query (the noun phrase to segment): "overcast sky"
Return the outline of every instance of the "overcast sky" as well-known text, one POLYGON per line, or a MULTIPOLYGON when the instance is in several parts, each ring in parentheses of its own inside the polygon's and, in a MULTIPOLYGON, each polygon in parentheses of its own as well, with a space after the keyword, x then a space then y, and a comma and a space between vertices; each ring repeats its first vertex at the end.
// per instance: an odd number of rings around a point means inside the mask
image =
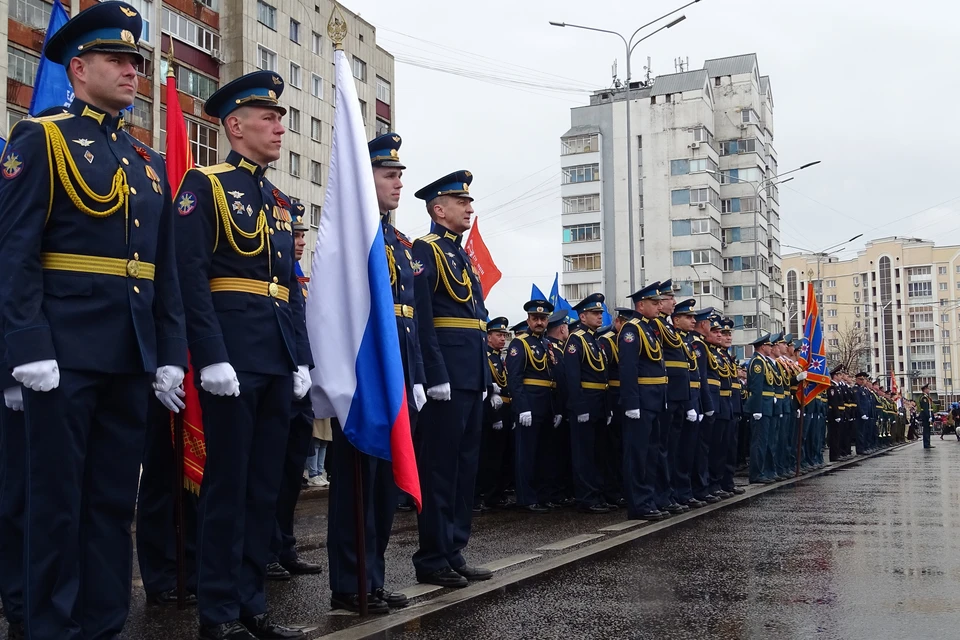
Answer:
MULTIPOLYGON (((633 52, 633 79, 641 77, 650 55, 654 76, 675 72, 674 58, 689 59, 691 69, 701 68, 705 59, 756 52, 761 75, 770 75, 774 99, 775 144, 781 173, 814 159, 823 161, 781 188, 782 243, 819 251, 863 232, 853 250, 869 239, 893 235, 933 238, 940 244, 960 243, 960 193, 956 185, 956 129, 959 2, 856 0, 761 1, 704 0, 683 10, 687 21, 652 37, 633 52)), ((423 205, 412 193, 437 177, 462 167, 474 173, 472 192, 482 233, 504 277, 488 297, 489 312, 519 321, 533 281, 547 293, 560 268, 560 137, 570 126, 569 108, 587 104, 590 90, 611 86, 611 64, 618 59, 621 80, 626 78, 623 45, 615 36, 547 25, 549 19, 630 32, 682 4, 683 0, 604 1, 522 0, 469 3, 434 0, 345 0, 345 5, 378 27, 377 42, 396 56, 395 127, 404 140, 400 155, 407 166, 397 226, 411 235, 423 235, 429 225, 423 205), (453 68, 457 76, 422 66, 453 68)), ((668 275, 649 273, 650 280, 668 275)))

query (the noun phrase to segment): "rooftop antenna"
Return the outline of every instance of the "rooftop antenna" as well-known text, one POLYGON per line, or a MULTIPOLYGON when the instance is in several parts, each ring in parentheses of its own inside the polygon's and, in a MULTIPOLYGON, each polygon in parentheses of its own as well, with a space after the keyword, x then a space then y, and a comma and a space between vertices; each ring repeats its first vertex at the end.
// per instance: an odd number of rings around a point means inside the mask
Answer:
POLYGON ((647 58, 647 65, 643 67, 645 72, 645 84, 648 85, 652 82, 652 65, 651 58, 649 55, 647 58))
POLYGON ((689 57, 686 57, 686 60, 680 57, 676 57, 674 63, 675 61, 675 68, 676 72, 681 73, 685 72, 689 70, 689 57))
POLYGON ((614 89, 615 88, 620 88, 622 84, 618 78, 617 67, 617 61, 616 58, 613 62, 611 69, 612 79, 614 89))

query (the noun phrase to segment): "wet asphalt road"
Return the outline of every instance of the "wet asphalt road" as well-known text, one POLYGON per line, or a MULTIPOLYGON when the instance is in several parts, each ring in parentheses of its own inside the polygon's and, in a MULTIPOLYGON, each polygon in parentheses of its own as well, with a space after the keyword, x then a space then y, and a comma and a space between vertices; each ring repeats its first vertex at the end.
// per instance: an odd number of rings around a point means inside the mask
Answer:
MULTIPOLYGON (((394 638, 611 638, 895 638, 960 638, 960 562, 957 558, 960 504, 954 480, 960 461, 960 442, 938 440, 932 452, 912 445, 752 497, 759 487, 750 487, 744 501, 722 507, 540 575, 529 575, 580 551, 589 551, 617 536, 645 534, 651 525, 624 523, 624 511, 594 517, 567 511, 538 516, 513 512, 494 512, 477 518, 467 556, 471 563, 497 567, 497 591, 433 612, 451 598, 471 595, 479 586, 460 591, 439 590, 418 598, 413 608, 385 619, 406 624, 379 636, 394 638), (623 525, 623 531, 599 530, 623 525)), ((311 639, 340 631, 337 636, 360 637, 378 630, 354 616, 330 613, 326 570, 322 575, 298 577, 288 583, 268 583, 270 607, 278 621, 305 626, 311 639)), ((125 638, 141 640, 186 640, 196 637, 196 612, 146 606, 142 589, 135 587, 125 638)), ((410 559, 417 546, 415 516, 401 513, 397 517, 387 559, 388 588, 417 588, 410 559)), ((314 494, 300 503, 297 526, 302 558, 326 565, 326 498, 314 494)))

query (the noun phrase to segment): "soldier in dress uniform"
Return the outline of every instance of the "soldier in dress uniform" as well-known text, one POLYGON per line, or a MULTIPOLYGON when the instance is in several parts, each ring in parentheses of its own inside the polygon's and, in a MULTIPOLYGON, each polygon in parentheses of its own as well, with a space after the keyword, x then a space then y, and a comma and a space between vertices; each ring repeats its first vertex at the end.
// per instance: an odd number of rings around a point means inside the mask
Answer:
POLYGON ((551 349, 546 343, 545 333, 549 318, 554 309, 553 304, 541 299, 532 299, 523 306, 528 315, 526 332, 516 332, 509 346, 506 359, 507 379, 516 424, 515 433, 515 463, 516 502, 517 506, 533 513, 545 513, 550 509, 541 502, 543 495, 542 479, 538 465, 540 439, 547 437, 554 426, 556 412, 554 408, 553 390, 556 385, 552 371, 558 366, 550 361, 551 349))
POLYGON ((829 458, 831 462, 840 461, 846 458, 849 453, 849 446, 845 451, 843 447, 844 439, 842 421, 843 409, 839 367, 830 371, 831 385, 827 392, 827 407, 826 416, 828 432, 828 440, 829 458))
POLYGON ((753 341, 754 353, 747 367, 747 384, 749 391, 746 408, 752 419, 751 428, 750 470, 749 475, 751 483, 768 484, 774 482, 776 475, 773 460, 771 442, 772 420, 774 412, 775 389, 773 365, 770 355, 772 349, 769 333, 753 341))
POLYGON ((741 397, 741 385, 739 380, 737 362, 731 352, 734 322, 731 318, 723 317, 722 322, 720 352, 724 359, 731 392, 730 399, 730 415, 727 430, 726 457, 724 468, 719 482, 721 491, 731 494, 741 495, 746 491, 734 484, 734 476, 737 467, 739 424, 743 409, 741 397))
POLYGON ((414 242, 413 251, 418 328, 425 373, 428 399, 418 422, 417 460, 419 464, 423 506, 419 519, 420 547, 413 559, 418 581, 441 586, 463 587, 470 580, 485 580, 493 577, 490 571, 469 565, 461 554, 470 537, 474 488, 479 458, 483 403, 492 380, 486 356, 486 310, 479 280, 462 245, 462 234, 470 228, 473 211, 469 187, 474 176, 468 171, 460 170, 438 179, 416 192, 414 196, 425 201, 434 232, 414 242))
POLYGON ((711 318, 711 330, 709 338, 708 353, 712 360, 708 359, 708 366, 715 367, 720 381, 719 404, 713 418, 708 462, 709 472, 709 483, 708 494, 724 500, 734 495, 722 489, 723 477, 726 471, 729 443, 732 427, 732 382, 736 375, 735 370, 731 371, 724 345, 723 331, 725 327, 724 318, 718 315, 711 318))
MULTIPOLYGON (((288 580, 294 575, 304 575, 321 573, 321 565, 302 560, 298 555, 293 527, 295 511, 302 487, 303 470, 311 449, 314 415, 309 394, 292 402, 290 426, 276 511, 277 524, 271 542, 269 563, 266 568, 266 578, 274 580, 288 580)), ((295 202, 293 208, 294 261, 300 263, 306 244, 306 234, 310 229, 304 221, 305 207, 301 202, 295 202)), ((308 278, 302 278, 299 283, 302 296, 306 300, 308 278)))
POLYGON ((606 404, 607 378, 606 358, 597 341, 596 332, 602 322, 604 296, 598 292, 586 297, 573 307, 580 317, 580 328, 572 332, 568 338, 563 356, 563 365, 565 370, 566 404, 569 425, 575 495, 579 511, 590 513, 605 513, 609 511, 602 494, 602 476, 598 463, 596 446, 600 430, 608 423, 608 412, 606 404))
POLYGON ((150 382, 161 395, 180 386, 187 363, 182 309, 175 262, 172 207, 162 156, 125 132, 122 111, 135 102, 142 16, 129 4, 112 1, 83 10, 50 37, 43 56, 65 67, 76 96, 67 113, 23 120, 14 125, 0 161, 0 322, 6 344, 5 365, 22 390, 25 413, 26 508, 24 518, 24 621, 27 638, 60 640, 119 635, 129 610, 132 552, 130 535, 146 426, 150 382))
POLYGON ((711 482, 710 465, 714 444, 718 436, 715 429, 716 418, 721 410, 721 371, 714 347, 719 341, 720 326, 717 313, 713 308, 706 308, 699 311, 695 317, 695 327, 703 343, 703 361, 699 366, 703 367, 710 408, 704 411, 692 477, 692 486, 695 500, 711 504, 718 502, 720 498, 712 494, 719 487, 713 487, 711 482))
POLYGON ((619 410, 620 388, 619 365, 619 351, 617 345, 617 336, 624 323, 633 317, 633 309, 618 307, 612 325, 605 330, 601 328, 598 332, 598 343, 603 351, 606 359, 608 380, 607 401, 609 419, 608 423, 600 428, 596 447, 602 478, 601 492, 605 503, 623 507, 627 506, 622 491, 623 482, 622 473, 623 455, 622 446, 622 421, 623 413, 619 410))
POLYGON ((484 406, 480 463, 474 500, 474 513, 483 512, 495 506, 502 508, 508 504, 505 493, 512 470, 512 401, 508 387, 506 367, 502 355, 506 340, 509 323, 506 317, 497 317, 487 322, 487 359, 492 379, 492 390, 484 406))
POLYGON ((774 373, 774 383, 775 389, 773 417, 771 423, 772 427, 771 446, 773 453, 775 480, 784 480, 791 476, 787 467, 786 457, 787 439, 787 419, 790 411, 785 400, 789 394, 789 380, 783 364, 780 360, 780 346, 782 342, 782 332, 770 336, 772 365, 774 373))
POLYGON ((658 283, 653 283, 630 295, 635 305, 635 315, 621 328, 618 338, 620 361, 621 388, 620 411, 624 412, 623 427, 624 469, 625 494, 629 519, 659 520, 669 515, 662 512, 656 506, 655 486, 659 437, 658 430, 659 420, 667 405, 667 378, 660 339, 655 331, 654 322, 659 313, 660 299, 658 283))
POLYGON ((699 415, 693 408, 691 401, 692 392, 689 375, 690 363, 682 337, 674 327, 671 318, 676 302, 672 278, 659 283, 658 292, 661 299, 659 313, 654 322, 661 341, 667 377, 667 405, 660 417, 659 427, 658 458, 656 474, 656 503, 659 510, 671 513, 681 513, 685 510, 676 497, 673 486, 674 470, 680 439, 685 423, 696 423, 699 415))
POLYGON ((206 114, 220 119, 232 149, 224 163, 187 172, 177 194, 177 259, 186 312, 191 362, 198 371, 199 400, 203 414, 207 456, 199 504, 198 579, 197 591, 201 638, 298 638, 303 633, 271 622, 267 612, 264 584, 294 400, 304 398, 310 387, 309 369, 313 366, 304 320, 303 299, 295 268, 292 202, 264 176, 268 164, 279 159, 285 109, 277 102, 285 82, 271 70, 250 73, 222 86, 204 104, 206 114))
MULTIPOLYGON (((359 452, 344 435, 338 421, 333 421, 333 437, 329 457, 333 477, 330 490, 327 546, 332 609, 359 611, 358 564, 356 556, 355 463, 359 455, 363 492, 368 602, 368 613, 387 613, 389 609, 406 606, 409 600, 403 594, 385 589, 385 554, 398 501, 400 496, 394 480, 391 462, 359 452)), ((379 209, 398 335, 398 352, 403 368, 411 429, 416 429, 419 411, 425 402, 424 384, 426 380, 420 346, 420 335, 415 292, 415 275, 422 265, 414 259, 411 240, 390 223, 390 213, 399 207, 404 166, 399 157, 402 138, 395 133, 388 133, 377 137, 368 143, 379 209)))
POLYGON ((674 430, 670 446, 672 451, 671 482, 674 500, 681 505, 684 511, 706 505, 694 498, 691 482, 691 477, 697 450, 701 423, 705 406, 709 406, 709 396, 705 396, 707 383, 704 370, 700 365, 701 357, 705 359, 705 345, 694 330, 696 313, 693 308, 697 302, 692 298, 676 304, 672 312, 672 324, 677 334, 683 342, 682 347, 683 358, 689 363, 686 373, 687 384, 690 390, 690 408, 695 414, 695 419, 691 421, 684 415, 678 429, 674 430))
POLYGON ((920 421, 922 429, 922 434, 923 448, 928 450, 936 447, 930 443, 931 425, 933 407, 929 392, 929 385, 925 384, 921 387, 922 394, 918 403, 920 421))
POLYGON ((540 435, 538 458, 538 467, 542 490, 539 497, 541 504, 551 509, 573 505, 575 501, 574 496, 574 483, 571 456, 570 426, 567 420, 567 393, 566 372, 564 366, 564 350, 572 327, 576 327, 579 323, 571 323, 566 310, 557 310, 548 318, 545 342, 547 346, 552 378, 554 383, 553 392, 554 424, 552 429, 540 435))

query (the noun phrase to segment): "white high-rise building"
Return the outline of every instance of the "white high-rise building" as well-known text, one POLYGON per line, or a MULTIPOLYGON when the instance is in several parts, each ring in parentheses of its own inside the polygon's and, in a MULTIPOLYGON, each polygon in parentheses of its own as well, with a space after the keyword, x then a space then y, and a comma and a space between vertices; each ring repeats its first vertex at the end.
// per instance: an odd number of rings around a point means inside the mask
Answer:
POLYGON ((773 143, 773 97, 769 78, 760 75, 755 54, 708 60, 702 69, 656 77, 652 83, 631 82, 629 139, 626 130, 627 87, 596 91, 587 106, 571 109, 571 127, 561 139, 563 255, 563 294, 572 304, 595 290, 605 293, 610 307, 626 305, 630 289, 630 262, 627 196, 626 143, 632 144, 636 287, 670 277, 681 286, 681 296, 697 298, 699 307, 714 306, 736 321, 735 344, 748 342, 757 335, 758 317, 761 331, 780 331, 784 320, 777 187, 764 183, 777 175, 777 161, 773 143))

